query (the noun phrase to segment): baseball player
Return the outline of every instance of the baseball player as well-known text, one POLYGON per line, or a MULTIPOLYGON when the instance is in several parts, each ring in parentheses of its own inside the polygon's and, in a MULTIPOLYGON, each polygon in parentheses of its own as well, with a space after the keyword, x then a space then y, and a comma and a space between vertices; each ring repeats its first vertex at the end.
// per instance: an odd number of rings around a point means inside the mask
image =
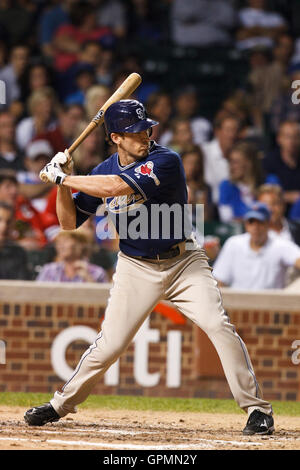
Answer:
MULTIPOLYGON (((150 231, 154 227, 146 227, 146 236, 135 237, 129 230, 130 223, 138 222, 138 208, 150 213, 153 205, 166 205, 170 207, 175 204, 183 209, 187 203, 187 191, 183 167, 178 154, 150 140, 151 128, 159 123, 148 118, 143 104, 135 100, 122 100, 110 105, 105 114, 105 125, 108 136, 117 147, 117 152, 92 170, 91 174, 86 176, 72 176, 67 165, 68 153, 58 153, 42 171, 42 175, 47 175, 48 180, 58 185, 57 204, 57 213, 62 229, 73 230, 95 213, 99 205, 105 203, 119 233, 127 223, 128 235, 120 238, 120 250, 112 287, 101 330, 95 341, 82 356, 73 374, 60 392, 56 391, 50 403, 29 409, 24 416, 26 423, 37 426, 56 421, 70 413, 76 413, 76 406, 86 399, 99 379, 125 350, 146 318, 161 299, 172 301, 181 312, 205 331, 217 350, 231 391, 238 405, 248 413, 248 421, 242 433, 249 435, 256 434, 271 434, 274 430, 271 404, 263 400, 245 344, 236 332, 223 308, 221 296, 204 251, 194 242, 190 242, 185 230, 180 234, 175 221, 168 237, 164 236, 164 219, 159 222, 158 233, 151 238, 150 231), (71 188, 77 191, 72 196, 71 188)), ((151 222, 150 214, 147 221, 151 222)))

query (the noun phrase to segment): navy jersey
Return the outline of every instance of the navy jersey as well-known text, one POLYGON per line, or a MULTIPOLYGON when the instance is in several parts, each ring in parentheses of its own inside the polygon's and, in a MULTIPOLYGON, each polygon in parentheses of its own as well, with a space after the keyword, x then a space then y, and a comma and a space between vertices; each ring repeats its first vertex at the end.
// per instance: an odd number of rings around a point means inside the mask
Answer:
POLYGON ((135 256, 152 256, 167 251, 174 245, 188 238, 192 230, 189 217, 186 213, 187 207, 187 191, 184 171, 182 163, 178 154, 164 147, 158 145, 152 141, 148 155, 126 166, 120 165, 117 152, 92 170, 91 175, 118 175, 134 190, 134 194, 127 196, 119 196, 102 199, 79 192, 73 195, 76 207, 77 221, 77 227, 83 223, 90 215, 95 214, 99 205, 104 203, 107 211, 115 226, 120 238, 120 248, 125 254, 135 256))

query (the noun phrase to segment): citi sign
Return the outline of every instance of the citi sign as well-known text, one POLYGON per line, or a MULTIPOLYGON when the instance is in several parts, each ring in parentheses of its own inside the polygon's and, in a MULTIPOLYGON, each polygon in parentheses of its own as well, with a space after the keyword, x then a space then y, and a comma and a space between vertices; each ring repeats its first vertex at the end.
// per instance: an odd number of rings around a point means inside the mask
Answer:
MULTIPOLYGON (((159 343, 160 339, 160 333, 158 329, 151 329, 149 324, 150 318, 148 317, 143 324, 133 339, 134 345, 134 379, 140 385, 146 387, 155 387, 160 381, 160 372, 154 372, 150 373, 148 369, 149 361, 149 343, 159 343)), ((51 352, 51 361, 53 369, 59 378, 66 382, 73 375, 73 371, 66 361, 66 353, 67 349, 72 342, 79 340, 85 341, 89 344, 93 343, 98 335, 97 331, 89 327, 81 325, 67 328, 57 335, 52 345, 51 352)), ((178 388, 181 384, 181 351, 182 335, 181 331, 175 330, 170 330, 167 334, 166 373, 166 387, 171 388, 178 388)), ((173 324, 184 325, 186 322, 185 318, 175 309, 164 303, 159 303, 153 311, 164 316, 171 320, 173 324)), ((104 376, 104 384, 108 386, 115 386, 119 384, 120 372, 119 359, 108 369, 104 376)))

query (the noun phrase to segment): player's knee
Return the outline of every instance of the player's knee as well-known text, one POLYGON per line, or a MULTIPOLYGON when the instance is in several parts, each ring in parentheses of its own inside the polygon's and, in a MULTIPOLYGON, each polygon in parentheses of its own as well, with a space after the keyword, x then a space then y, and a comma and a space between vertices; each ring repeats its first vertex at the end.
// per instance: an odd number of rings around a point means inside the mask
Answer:
POLYGON ((215 313, 211 314, 206 324, 204 329, 208 336, 209 336, 219 331, 224 328, 224 318, 218 313, 215 313))

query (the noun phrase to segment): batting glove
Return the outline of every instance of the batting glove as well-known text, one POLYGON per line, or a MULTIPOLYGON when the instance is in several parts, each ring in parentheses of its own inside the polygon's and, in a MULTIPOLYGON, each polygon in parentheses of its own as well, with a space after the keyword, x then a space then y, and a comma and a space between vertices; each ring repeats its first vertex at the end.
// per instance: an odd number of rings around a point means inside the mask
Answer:
POLYGON ((67 149, 63 152, 59 152, 54 156, 50 162, 52 164, 56 163, 60 166, 64 173, 68 174, 66 175, 70 175, 72 174, 73 166, 73 161, 70 155, 69 154, 67 149))
POLYGON ((41 170, 39 176, 42 181, 47 182, 51 182, 60 185, 62 184, 64 180, 67 175, 63 172, 59 164, 55 163, 49 163, 41 170))

